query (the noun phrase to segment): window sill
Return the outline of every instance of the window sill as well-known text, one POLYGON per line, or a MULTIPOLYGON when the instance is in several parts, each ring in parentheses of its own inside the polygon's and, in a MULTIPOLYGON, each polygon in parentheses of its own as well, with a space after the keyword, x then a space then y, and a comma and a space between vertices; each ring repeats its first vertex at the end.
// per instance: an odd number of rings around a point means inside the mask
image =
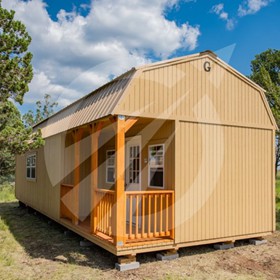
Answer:
POLYGON ((37 181, 35 177, 34 179, 32 178, 27 178, 25 179, 29 182, 36 182, 37 181))
POLYGON ((163 189, 161 190, 165 189, 164 186, 160 187, 154 186, 148 186, 149 189, 163 189))

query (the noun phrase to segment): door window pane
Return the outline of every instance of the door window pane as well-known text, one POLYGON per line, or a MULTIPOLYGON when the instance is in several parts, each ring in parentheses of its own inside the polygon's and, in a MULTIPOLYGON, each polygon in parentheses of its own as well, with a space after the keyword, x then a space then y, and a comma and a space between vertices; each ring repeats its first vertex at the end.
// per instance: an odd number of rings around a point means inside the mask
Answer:
POLYGON ((129 149, 129 183, 139 184, 140 180, 139 175, 140 177, 140 149, 139 145, 135 146, 130 146, 129 149))

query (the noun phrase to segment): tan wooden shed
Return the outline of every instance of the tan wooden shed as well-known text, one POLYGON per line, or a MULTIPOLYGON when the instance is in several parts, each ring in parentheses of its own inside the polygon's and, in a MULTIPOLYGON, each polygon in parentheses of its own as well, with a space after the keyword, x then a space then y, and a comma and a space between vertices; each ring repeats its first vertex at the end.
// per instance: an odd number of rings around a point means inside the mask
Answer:
POLYGON ((133 255, 144 252, 177 249, 181 247, 266 236, 275 230, 274 169, 274 144, 276 124, 265 97, 264 90, 217 57, 212 51, 200 53, 134 68, 70 105, 37 125, 34 129, 41 129, 46 146, 16 157, 16 196, 18 200, 42 213, 78 234, 118 256, 133 255))

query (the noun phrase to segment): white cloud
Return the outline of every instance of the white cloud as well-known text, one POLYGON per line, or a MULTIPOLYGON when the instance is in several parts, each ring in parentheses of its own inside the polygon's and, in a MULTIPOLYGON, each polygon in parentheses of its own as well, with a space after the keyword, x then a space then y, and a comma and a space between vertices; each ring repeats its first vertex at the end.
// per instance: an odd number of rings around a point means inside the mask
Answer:
POLYGON ((225 21, 226 23, 226 27, 229 31, 230 30, 234 29, 235 25, 235 21, 234 19, 229 17, 229 15, 224 9, 224 4, 222 3, 215 5, 211 8, 211 12, 214 13, 219 16, 219 18, 225 21))
POLYGON ((218 15, 222 12, 224 8, 224 4, 223 3, 219 3, 221 4, 214 5, 211 10, 212 10, 212 12, 216 13, 218 15))
POLYGON ((46 93, 52 94, 54 99, 57 99, 62 107, 104 83, 113 75, 118 75, 134 66, 148 62, 151 55, 161 58, 167 58, 179 49, 192 50, 196 48, 199 35, 200 35, 199 26, 193 26, 186 22, 180 26, 165 17, 166 10, 171 8, 178 4, 179 0, 134 0, 130 1, 122 0, 94 0, 89 7, 81 7, 89 10, 88 15, 83 16, 75 11, 69 12, 61 9, 57 15, 58 21, 52 21, 46 9, 46 4, 41 0, 24 1, 20 0, 2 0, 2 6, 16 11, 16 18, 24 22, 32 39, 30 49, 34 55, 33 63, 35 71, 33 80, 30 86, 30 92, 26 94, 25 102, 33 103, 42 97, 46 93))
MULTIPOLYGON (((239 5, 236 17, 243 17, 247 15, 255 14, 256 13, 261 9, 266 6, 274 0, 244 0, 242 4, 239 5)), ((224 3, 214 5, 211 9, 210 12, 214 13, 219 16, 219 18, 225 21, 226 23, 226 27, 229 31, 230 30, 234 29, 238 21, 234 17, 230 17, 228 13, 224 11, 224 3)))
POLYGON ((239 5, 238 14, 241 17, 248 15, 257 13, 258 11, 264 7, 265 7, 273 0, 246 0, 243 4, 239 5))
POLYGON ((59 100, 60 106, 65 107, 68 103, 69 105, 69 100, 73 100, 78 98, 80 93, 76 90, 68 87, 65 87, 59 84, 52 83, 50 79, 48 78, 44 72, 42 72, 35 70, 34 77, 33 81, 30 86, 30 92, 33 94, 26 94, 25 98, 25 102, 28 103, 33 103, 37 100, 42 99, 43 95, 46 93, 50 94, 53 98, 54 101, 59 100))

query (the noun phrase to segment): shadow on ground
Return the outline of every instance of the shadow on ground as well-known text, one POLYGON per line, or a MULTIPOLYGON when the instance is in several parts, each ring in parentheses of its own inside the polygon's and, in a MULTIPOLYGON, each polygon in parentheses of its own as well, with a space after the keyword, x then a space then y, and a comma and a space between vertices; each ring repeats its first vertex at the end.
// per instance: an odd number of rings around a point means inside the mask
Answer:
POLYGON ((46 217, 38 213, 29 213, 27 208, 20 208, 17 202, 11 202, 7 203, 0 203, 0 216, 2 220, 8 227, 15 240, 19 243, 32 258, 43 258, 53 260, 58 256, 63 256, 67 258, 69 263, 84 266, 89 266, 103 270, 113 269, 116 261, 116 257, 102 248, 94 245, 91 247, 80 247, 79 243, 82 238, 74 233, 69 236, 65 236, 64 232, 66 229, 60 225, 50 220, 46 217))
MULTIPOLYGON (((97 268, 103 270, 109 270, 113 268, 117 258, 112 254, 98 246, 94 245, 90 247, 82 247, 78 244, 82 238, 74 233, 70 235, 65 236, 64 232, 66 229, 62 226, 52 221, 39 213, 30 211, 26 208, 20 208, 17 202, 11 202, 9 203, 0 203, 0 217, 8 227, 10 231, 16 240, 32 258, 44 258, 49 260, 53 260, 58 256, 63 256, 67 258, 69 263, 84 266, 89 266, 93 268, 97 268)), ((180 249, 179 253, 181 257, 197 255, 204 255, 213 252, 214 250, 212 245, 206 245, 202 246, 190 247, 180 249)), ((141 264, 145 263, 156 262, 156 252, 137 255, 137 259, 141 264)), ((235 243, 235 247, 248 245, 248 241, 239 241, 235 243)))

